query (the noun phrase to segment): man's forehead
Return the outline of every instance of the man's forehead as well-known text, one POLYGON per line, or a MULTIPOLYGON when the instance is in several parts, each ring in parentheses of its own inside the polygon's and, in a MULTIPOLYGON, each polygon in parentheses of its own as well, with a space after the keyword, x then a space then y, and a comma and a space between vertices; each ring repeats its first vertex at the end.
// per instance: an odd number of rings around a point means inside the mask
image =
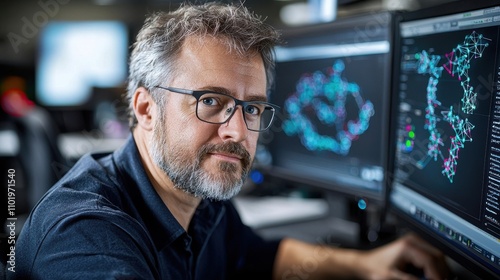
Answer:
POLYGON ((200 41, 198 37, 190 36, 186 41, 181 51, 177 65, 179 70, 174 80, 188 80, 191 87, 197 87, 190 89, 216 90, 217 88, 224 89, 224 93, 232 95, 237 95, 243 93, 255 99, 261 100, 267 96, 266 87, 267 80, 262 58, 257 52, 242 56, 230 51, 226 45, 222 43, 216 38, 211 37, 206 41, 200 41))
POLYGON ((255 49, 248 49, 241 47, 236 44, 230 39, 224 36, 200 35, 190 35, 185 38, 182 46, 181 51, 186 50, 190 50, 199 53, 208 47, 217 51, 221 55, 231 55, 239 58, 244 61, 250 61, 257 57, 262 59, 261 54, 255 49))

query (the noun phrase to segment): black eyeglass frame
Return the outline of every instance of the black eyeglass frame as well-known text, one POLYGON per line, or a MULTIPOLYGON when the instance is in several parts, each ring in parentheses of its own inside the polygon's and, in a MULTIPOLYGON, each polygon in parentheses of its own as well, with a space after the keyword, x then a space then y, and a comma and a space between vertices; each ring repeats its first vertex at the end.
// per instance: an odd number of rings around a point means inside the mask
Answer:
POLYGON ((258 132, 262 132, 267 130, 273 124, 276 111, 280 109, 280 107, 274 104, 262 101, 246 101, 240 100, 230 95, 222 93, 209 90, 193 90, 171 87, 156 86, 154 87, 170 91, 176 93, 190 95, 196 98, 197 102, 196 107, 196 115, 199 120, 207 123, 216 124, 223 124, 230 120, 236 111, 235 108, 239 105, 242 107, 243 115, 246 126, 248 130, 258 132), (217 94, 225 96, 234 100, 235 104, 234 109, 224 122, 211 122, 203 119, 199 117, 198 112, 198 106, 200 97, 208 93, 217 94), (256 130, 257 129, 250 129, 246 119, 245 108, 249 105, 254 104, 262 104, 270 107, 273 113, 268 125, 265 128, 256 130))

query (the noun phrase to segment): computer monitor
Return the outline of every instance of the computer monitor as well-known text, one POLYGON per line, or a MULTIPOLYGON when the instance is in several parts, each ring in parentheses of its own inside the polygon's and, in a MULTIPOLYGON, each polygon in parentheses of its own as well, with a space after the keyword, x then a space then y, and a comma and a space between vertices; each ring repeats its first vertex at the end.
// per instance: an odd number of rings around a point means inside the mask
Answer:
POLYGON ((262 135, 261 140, 268 149, 271 159, 267 173, 273 176, 294 182, 298 182, 356 199, 362 208, 368 203, 379 203, 384 201, 385 189, 389 123, 390 84, 392 57, 393 14, 388 12, 373 13, 338 19, 334 22, 293 28, 283 33, 285 44, 276 49, 276 80, 270 96, 270 101, 281 107, 279 116, 268 133, 262 135))
POLYGON ((395 153, 393 182, 389 201, 396 213, 470 270, 486 279, 497 279, 500 274, 500 60, 499 52, 500 28, 500 5, 486 4, 482 1, 462 1, 437 8, 421 10, 403 14, 395 46, 395 63, 393 117, 392 149, 395 153))
POLYGON ((114 21, 54 21, 45 25, 40 35, 39 49, 36 70, 36 101, 43 106, 53 108, 77 108, 86 104, 92 99, 93 87, 105 88, 122 87, 127 77, 128 71, 127 59, 129 42, 128 37, 128 29, 125 23, 114 21))

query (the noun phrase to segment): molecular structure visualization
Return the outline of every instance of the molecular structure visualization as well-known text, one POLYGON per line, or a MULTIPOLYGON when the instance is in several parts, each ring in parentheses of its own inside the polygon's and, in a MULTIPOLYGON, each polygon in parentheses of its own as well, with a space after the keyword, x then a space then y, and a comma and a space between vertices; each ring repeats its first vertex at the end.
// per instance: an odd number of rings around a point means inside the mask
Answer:
POLYGON ((289 117, 282 125, 284 132, 289 136, 298 135, 303 146, 310 151, 327 151, 346 156, 350 150, 352 142, 358 139, 359 135, 363 134, 368 129, 370 118, 375 114, 373 105, 369 100, 364 101, 361 95, 359 86, 355 83, 350 83, 341 77, 346 65, 341 60, 337 60, 326 72, 326 76, 322 71, 317 71, 312 74, 302 75, 296 86, 296 92, 290 96, 285 102, 284 110, 288 113, 289 117), (347 120, 346 102, 348 102, 351 97, 357 105, 359 111, 355 120, 347 120), (326 135, 320 134, 316 126, 308 115, 317 118, 320 123, 333 132, 326 135))
MULTIPOLYGON (((449 181, 453 183, 453 178, 455 174, 458 161, 458 157, 460 149, 464 148, 464 143, 473 141, 471 132, 475 127, 467 118, 463 119, 455 113, 451 105, 448 110, 441 111, 441 117, 436 112, 436 107, 443 105, 437 98, 437 86, 442 75, 443 70, 450 75, 457 78, 460 83, 463 90, 463 97, 461 100, 461 110, 464 114, 469 115, 473 114, 476 107, 476 100, 477 94, 474 89, 470 84, 470 79, 468 73, 472 59, 481 58, 484 50, 488 45, 488 41, 492 41, 473 31, 470 35, 465 36, 464 42, 458 45, 450 52, 445 54, 446 62, 440 66, 438 66, 441 56, 429 54, 424 50, 414 56, 418 61, 417 72, 420 74, 428 74, 429 78, 426 97, 427 103, 425 111, 425 128, 429 133, 429 141, 427 146, 428 150, 427 155, 436 162, 439 156, 443 161, 443 167, 442 174, 448 177, 449 181), (450 136, 450 144, 448 157, 444 156, 440 148, 445 144, 441 134, 438 130, 437 125, 441 121, 449 123, 455 135, 450 136)), ((425 159, 418 163, 423 166, 427 160, 425 159)))

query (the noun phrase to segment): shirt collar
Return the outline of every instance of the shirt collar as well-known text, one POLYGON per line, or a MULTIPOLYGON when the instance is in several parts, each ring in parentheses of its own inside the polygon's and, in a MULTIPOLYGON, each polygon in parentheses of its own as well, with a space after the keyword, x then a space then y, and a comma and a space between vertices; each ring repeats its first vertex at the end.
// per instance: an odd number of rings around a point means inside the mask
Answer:
MULTIPOLYGON (((185 231, 164 203, 152 185, 143 166, 137 146, 131 134, 126 141, 125 145, 113 153, 113 158, 118 170, 118 177, 125 191, 132 200, 134 210, 136 219, 142 221, 153 240, 155 245, 159 251, 183 235, 185 231)), ((208 237, 213 228, 218 224, 224 212, 223 203, 203 200, 198 207, 190 224, 190 230, 193 230, 193 234, 201 234, 198 238, 202 236, 208 237)))

